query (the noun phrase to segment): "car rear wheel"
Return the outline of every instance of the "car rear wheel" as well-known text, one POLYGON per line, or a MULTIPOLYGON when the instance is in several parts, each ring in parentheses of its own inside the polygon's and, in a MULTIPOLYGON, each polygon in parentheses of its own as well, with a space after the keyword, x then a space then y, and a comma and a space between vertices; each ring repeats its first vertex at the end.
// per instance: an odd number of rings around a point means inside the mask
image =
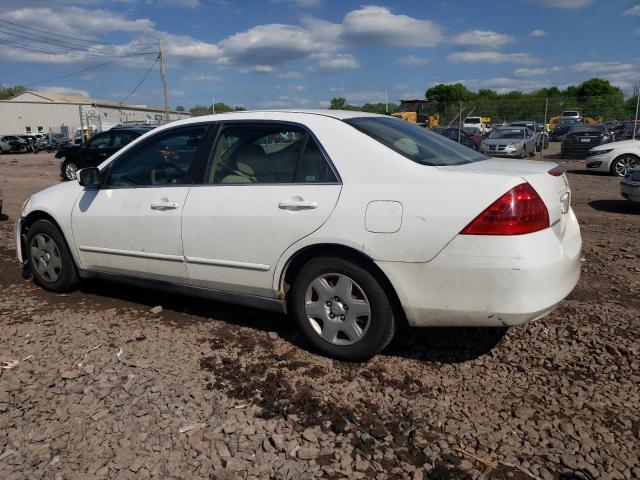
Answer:
POLYGON ((527 146, 523 145, 522 149, 519 155, 520 160, 521 159, 524 159, 526 155, 526 147, 527 146))
POLYGON ((65 292, 73 289, 79 280, 74 262, 66 243, 60 231, 51 221, 43 219, 35 222, 29 229, 26 244, 27 257, 36 283, 45 289, 54 292, 65 292))
POLYGON ((622 177, 626 176, 634 167, 640 165, 640 159, 634 155, 630 154, 623 154, 615 159, 612 163, 610 168, 612 174, 622 177))
POLYGON ((77 179, 78 166, 74 161, 70 160, 65 160, 62 165, 61 170, 63 179, 69 181, 77 179))
POLYGON ((392 338, 395 330, 395 321, 392 305, 382 285, 368 269, 359 263, 336 257, 321 257, 309 261, 300 270, 294 281, 290 298, 290 309, 300 328, 316 350, 324 355, 345 361, 366 361, 386 347, 392 338))

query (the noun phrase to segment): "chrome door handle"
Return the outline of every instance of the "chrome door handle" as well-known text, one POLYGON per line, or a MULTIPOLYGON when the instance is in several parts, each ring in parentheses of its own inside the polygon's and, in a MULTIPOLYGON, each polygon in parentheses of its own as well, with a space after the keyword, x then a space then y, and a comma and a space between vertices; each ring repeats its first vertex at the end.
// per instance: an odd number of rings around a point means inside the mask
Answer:
POLYGON ((306 201, 299 199, 292 198, 286 201, 281 201, 278 205, 280 209, 296 211, 297 210, 303 210, 314 209, 318 207, 318 203, 313 201, 306 201))
POLYGON ((179 205, 175 202, 161 201, 157 202, 155 202, 151 203, 150 208, 153 210, 163 211, 177 209, 179 205))

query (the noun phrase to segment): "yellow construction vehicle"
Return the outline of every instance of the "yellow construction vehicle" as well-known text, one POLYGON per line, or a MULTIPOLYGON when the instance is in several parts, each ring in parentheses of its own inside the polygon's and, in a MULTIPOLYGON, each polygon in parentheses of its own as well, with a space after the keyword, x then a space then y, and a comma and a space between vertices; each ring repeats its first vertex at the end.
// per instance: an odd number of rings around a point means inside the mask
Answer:
POLYGON ((400 107, 399 111, 391 115, 400 118, 410 123, 417 124, 425 127, 432 128, 439 125, 439 114, 429 115, 427 110, 428 102, 424 99, 405 99, 400 101, 400 107))

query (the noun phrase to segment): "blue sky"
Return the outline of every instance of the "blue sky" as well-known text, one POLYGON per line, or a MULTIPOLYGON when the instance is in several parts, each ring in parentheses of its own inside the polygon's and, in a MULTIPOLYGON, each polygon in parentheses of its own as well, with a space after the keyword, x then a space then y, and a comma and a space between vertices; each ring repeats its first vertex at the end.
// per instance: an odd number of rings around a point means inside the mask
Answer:
MULTIPOLYGON (((446 0, 424 1, 281 0, 243 1, 219 0, 1 0, 0 11, 0 35, 1 85, 21 84, 55 92, 82 94, 119 101, 129 94, 155 61, 153 43, 161 39, 166 51, 170 105, 210 104, 214 96, 217 101, 254 108, 301 107, 325 107, 333 96, 345 96, 350 103, 383 102, 386 88, 389 100, 423 95, 428 87, 441 82, 461 82, 473 90, 484 88, 527 91, 549 85, 565 86, 596 76, 607 78, 629 94, 640 79, 640 2, 633 0, 446 0), (112 60, 108 65, 72 74, 112 60), (54 37, 41 32, 53 32, 66 37, 54 37)), ((157 63, 142 86, 127 100, 132 103, 161 103, 161 88, 157 63)))

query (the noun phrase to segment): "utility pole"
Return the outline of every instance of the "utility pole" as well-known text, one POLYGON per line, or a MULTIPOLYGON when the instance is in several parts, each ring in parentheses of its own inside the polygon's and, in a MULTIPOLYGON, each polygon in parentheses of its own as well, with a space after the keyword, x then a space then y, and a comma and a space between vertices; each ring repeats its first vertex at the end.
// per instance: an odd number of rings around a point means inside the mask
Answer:
POLYGON ((215 96, 212 96, 212 114, 215 114, 215 96))
POLYGON ((78 104, 79 112, 80 125, 81 137, 81 144, 84 144, 85 142, 84 132, 83 115, 82 108, 82 104, 78 104))
POLYGON ((640 104, 640 84, 638 84, 636 90, 637 101, 636 102, 636 108, 634 122, 634 127, 632 139, 636 139, 636 134, 638 118, 638 112, 640 104))
POLYGON ((461 139, 462 119, 462 101, 460 101, 459 104, 459 110, 458 129, 458 143, 460 143, 461 139))
POLYGON ((160 67, 161 79, 163 87, 164 110, 165 114, 165 120, 168 124, 169 120, 169 114, 168 95, 167 88, 166 67, 163 48, 161 39, 159 39, 158 43, 160 63, 160 67))
POLYGON ((388 93, 386 87, 385 90, 385 113, 388 114, 388 93))
POLYGON ((548 97, 546 97, 545 100, 544 120, 543 125, 543 133, 541 144, 540 159, 543 160, 544 156, 545 135, 548 135, 548 132, 546 130, 547 119, 548 107, 548 97))

